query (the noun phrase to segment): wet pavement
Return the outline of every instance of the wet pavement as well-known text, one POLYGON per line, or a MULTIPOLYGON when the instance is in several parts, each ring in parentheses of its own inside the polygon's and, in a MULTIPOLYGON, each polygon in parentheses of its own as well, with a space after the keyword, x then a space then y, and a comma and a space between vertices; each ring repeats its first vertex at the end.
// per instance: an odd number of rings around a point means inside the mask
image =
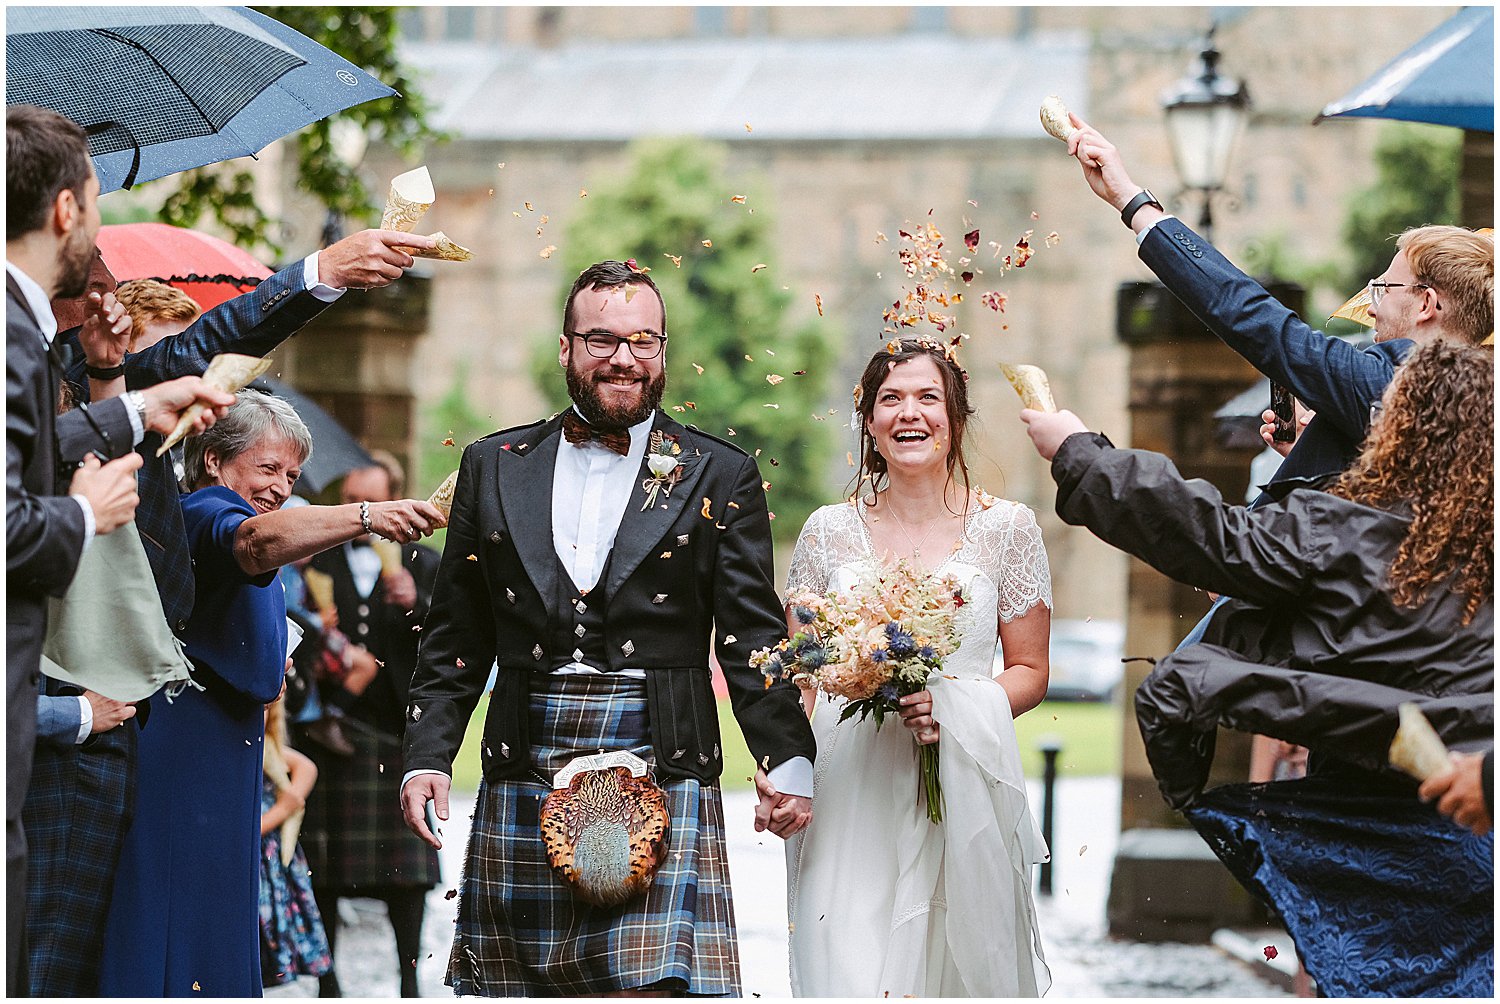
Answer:
MULTIPOLYGON (((1051 998, 1110 997, 1284 997, 1289 995, 1222 951, 1209 945, 1155 944, 1115 941, 1106 936, 1105 904, 1118 824, 1119 786, 1117 778, 1060 779, 1055 810, 1053 896, 1037 898, 1045 954, 1052 976, 1051 998)), ((754 800, 752 792, 733 792, 725 796, 730 861, 745 994, 767 999, 789 997, 786 944, 785 867, 781 840, 768 834, 755 834, 751 822, 754 800)), ((394 942, 381 902, 357 899, 343 901, 337 963, 345 996, 394 997, 398 989, 394 942)), ((430 893, 423 940, 425 952, 417 968, 423 996, 452 996, 443 981, 457 900, 444 898, 459 880, 473 797, 458 795, 441 858, 445 882, 430 893)), ((266 990, 267 997, 316 996, 317 980, 305 977, 288 986, 266 990)), ((1040 785, 1031 785, 1032 810, 1040 816, 1040 785)), ((1289 956, 1292 947, 1283 937, 1278 949, 1289 956)))

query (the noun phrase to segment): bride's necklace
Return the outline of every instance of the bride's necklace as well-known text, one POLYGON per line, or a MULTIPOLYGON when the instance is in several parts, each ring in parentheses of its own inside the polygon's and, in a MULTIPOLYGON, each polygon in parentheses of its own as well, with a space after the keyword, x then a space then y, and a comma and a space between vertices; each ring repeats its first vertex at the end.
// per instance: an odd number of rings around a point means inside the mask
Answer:
POLYGON ((895 513, 893 509, 888 512, 907 539, 912 548, 913 557, 920 559, 922 554, 921 548, 928 540, 936 526, 942 524, 942 520, 929 524, 927 532, 922 537, 920 541, 915 541, 903 521, 895 513))

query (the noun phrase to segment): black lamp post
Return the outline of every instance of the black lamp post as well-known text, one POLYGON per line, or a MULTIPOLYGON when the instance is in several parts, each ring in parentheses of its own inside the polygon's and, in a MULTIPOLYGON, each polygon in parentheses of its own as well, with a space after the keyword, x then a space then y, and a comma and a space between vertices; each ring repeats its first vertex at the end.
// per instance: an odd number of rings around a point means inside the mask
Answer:
POLYGON ((1229 159, 1248 119, 1250 100, 1244 81, 1221 76, 1216 69, 1220 56, 1213 39, 1215 28, 1210 26, 1199 57, 1186 75, 1163 94, 1162 101, 1175 166, 1184 187, 1202 191, 1203 205, 1199 226, 1205 237, 1210 237, 1212 225, 1211 202, 1214 193, 1221 189, 1228 171, 1229 159))

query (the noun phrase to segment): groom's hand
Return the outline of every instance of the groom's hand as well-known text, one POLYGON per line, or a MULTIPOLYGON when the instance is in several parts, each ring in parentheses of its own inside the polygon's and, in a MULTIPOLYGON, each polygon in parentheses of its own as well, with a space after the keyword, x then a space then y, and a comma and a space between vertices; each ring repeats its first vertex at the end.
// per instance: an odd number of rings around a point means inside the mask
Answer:
POLYGON ((437 819, 445 821, 449 818, 449 793, 452 779, 438 772, 413 776, 403 787, 401 793, 401 804, 405 823, 411 831, 435 849, 442 849, 442 839, 427 826, 426 805, 429 800, 433 801, 437 819))
POLYGON ((758 800, 755 816, 755 831, 760 832, 769 829, 776 835, 784 839, 796 834, 805 828, 812 819, 812 802, 810 798, 779 793, 769 779, 765 771, 758 768, 755 778, 758 800))
POLYGON ((1027 432, 1040 456, 1050 462, 1054 457, 1064 440, 1076 433, 1089 431, 1084 423, 1070 411, 1065 410, 1054 413, 1043 412, 1031 409, 1022 409, 1020 417, 1027 427, 1027 432))

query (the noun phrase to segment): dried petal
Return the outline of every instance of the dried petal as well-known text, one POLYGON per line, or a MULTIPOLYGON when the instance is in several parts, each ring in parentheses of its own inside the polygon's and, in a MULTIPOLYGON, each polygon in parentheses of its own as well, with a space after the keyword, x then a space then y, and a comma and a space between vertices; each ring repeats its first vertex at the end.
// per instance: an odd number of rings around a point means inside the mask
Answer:
POLYGON ((768 374, 766 378, 767 382, 774 386, 782 382, 785 378, 780 375, 772 373, 773 374, 768 374))
POLYGON ((730 202, 737 204, 744 204, 746 201, 746 196, 742 195, 733 195, 730 202))
POLYGON ((709 239, 704 239, 701 243, 702 246, 706 248, 712 248, 712 241, 709 239))
POLYGON ((696 371, 697 371, 698 375, 702 375, 705 368, 695 362, 691 364, 696 371))
POLYGON ((818 314, 820 317, 824 316, 823 305, 821 295, 815 293, 815 304, 818 314))
POLYGON ((976 252, 978 247, 980 238, 980 231, 976 229, 965 234, 964 239, 965 244, 970 252, 976 252))
POLYGON ((548 245, 539 252, 539 256, 544 259, 549 259, 551 256, 557 249, 555 245, 548 245))
POLYGON ((759 263, 754 265, 751 270, 752 274, 753 274, 768 267, 765 263, 759 263))
POLYGON ((665 254, 664 256, 669 258, 673 263, 675 267, 680 268, 682 259, 682 257, 669 254, 665 254))
POLYGON ((455 440, 450 436, 441 441, 441 445, 450 447, 455 446, 455 440))

